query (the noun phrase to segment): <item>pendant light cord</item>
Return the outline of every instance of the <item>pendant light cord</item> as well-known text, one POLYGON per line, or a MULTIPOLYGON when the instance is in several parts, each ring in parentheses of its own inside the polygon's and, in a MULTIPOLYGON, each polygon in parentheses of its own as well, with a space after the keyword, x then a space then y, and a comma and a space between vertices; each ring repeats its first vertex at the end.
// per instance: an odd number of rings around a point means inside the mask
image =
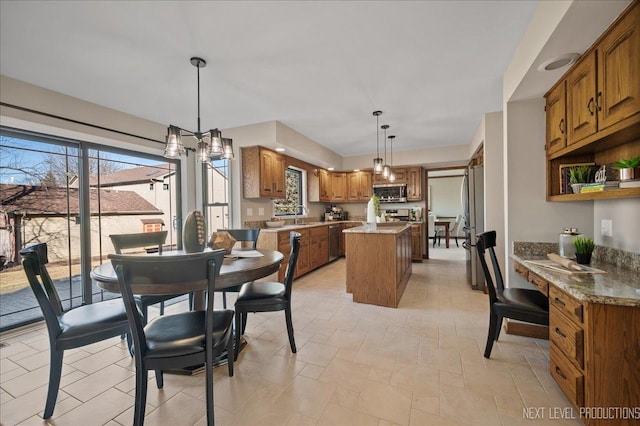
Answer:
POLYGON ((199 134, 201 133, 200 122, 200 83, 199 72, 200 68, 199 63, 197 66, 196 64, 197 74, 197 130, 199 134))

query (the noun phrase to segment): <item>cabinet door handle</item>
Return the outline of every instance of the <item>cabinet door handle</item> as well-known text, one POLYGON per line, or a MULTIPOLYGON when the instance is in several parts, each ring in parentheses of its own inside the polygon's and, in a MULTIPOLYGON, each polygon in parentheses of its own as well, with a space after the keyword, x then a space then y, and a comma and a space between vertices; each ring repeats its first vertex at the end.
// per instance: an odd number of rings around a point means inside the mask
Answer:
POLYGON ((562 338, 566 338, 567 336, 557 327, 555 327, 555 330, 556 334, 560 335, 562 338))
POLYGON ((594 97, 591 97, 589 101, 588 100, 587 108, 589 112, 592 116, 594 115, 595 111, 596 110, 592 109, 592 105, 596 104, 595 103, 594 97))
POLYGON ((567 378, 562 371, 557 365, 555 369, 555 370, 557 374, 561 377, 566 380, 567 378))
POLYGON ((602 101, 601 103, 602 97, 602 91, 599 91, 596 98, 596 106, 598 111, 601 111, 602 109, 602 101))
POLYGON ((554 298, 554 303, 558 304, 564 307, 565 306, 566 306, 564 302, 557 297, 554 298))
POLYGON ((564 127, 565 122, 564 118, 560 120, 559 127, 560 132, 564 134, 565 132, 565 125, 564 127))

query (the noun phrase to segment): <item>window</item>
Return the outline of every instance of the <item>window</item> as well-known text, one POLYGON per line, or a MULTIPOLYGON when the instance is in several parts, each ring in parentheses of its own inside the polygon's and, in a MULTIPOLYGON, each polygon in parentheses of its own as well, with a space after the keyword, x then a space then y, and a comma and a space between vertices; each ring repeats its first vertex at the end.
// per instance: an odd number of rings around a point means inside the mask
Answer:
POLYGON ((274 200, 273 205, 274 216, 286 216, 299 215, 303 213, 306 197, 306 171, 292 167, 287 167, 285 175, 285 190, 286 198, 282 199, 274 200))
POLYGON ((222 229, 226 229, 230 227, 229 220, 229 209, 230 189, 229 176, 230 178, 229 160, 220 159, 208 163, 203 163, 203 176, 205 176, 203 187, 204 195, 204 209, 205 219, 207 223, 207 229, 209 233, 222 229))

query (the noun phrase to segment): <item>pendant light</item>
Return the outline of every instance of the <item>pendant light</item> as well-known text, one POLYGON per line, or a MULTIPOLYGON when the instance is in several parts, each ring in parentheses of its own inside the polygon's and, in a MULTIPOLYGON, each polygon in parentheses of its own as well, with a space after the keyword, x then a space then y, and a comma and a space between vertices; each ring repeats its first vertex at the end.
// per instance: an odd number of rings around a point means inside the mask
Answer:
POLYGON ((190 60, 191 64, 196 67, 197 71, 197 131, 194 132, 182 129, 173 125, 169 125, 166 143, 164 157, 173 159, 179 158, 185 154, 186 150, 182 141, 182 135, 189 136, 193 136, 198 142, 196 150, 196 156, 199 162, 205 162, 218 159, 234 159, 232 143, 232 139, 222 138, 221 132, 217 129, 212 129, 205 132, 201 132, 200 127, 200 84, 199 71, 206 66, 206 61, 198 57, 192 57, 190 60))
POLYGON ((382 171, 382 176, 384 179, 388 179, 390 175, 391 168, 390 167, 387 163, 386 154, 386 147, 387 133, 387 129, 391 126, 387 125, 382 125, 381 127, 384 131, 385 142, 384 145, 384 163, 382 171))
POLYGON ((395 174, 393 170, 393 139, 396 137, 393 135, 389 135, 388 138, 390 142, 390 172, 388 180, 391 182, 395 182, 395 174))
POLYGON ((379 121, 378 117, 382 114, 382 111, 374 111, 373 114, 376 118, 376 128, 377 150, 377 154, 376 159, 375 157, 373 161, 374 167, 374 174, 378 175, 382 173, 383 169, 383 161, 379 154, 379 121))

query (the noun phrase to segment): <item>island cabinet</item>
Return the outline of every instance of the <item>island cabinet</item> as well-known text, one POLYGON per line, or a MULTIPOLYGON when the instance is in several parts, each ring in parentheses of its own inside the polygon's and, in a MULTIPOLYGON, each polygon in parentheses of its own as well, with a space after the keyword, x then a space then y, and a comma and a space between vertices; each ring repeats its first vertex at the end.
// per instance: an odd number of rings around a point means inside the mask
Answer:
POLYGON ((391 226, 379 226, 376 231, 369 231, 363 226, 353 228, 345 230, 346 251, 346 291, 352 294, 354 302, 397 308, 412 271, 411 260, 411 227, 407 225, 393 225, 391 226))
POLYGON ((411 241, 412 253, 411 260, 416 261, 422 262, 422 251, 423 231, 422 233, 423 225, 420 223, 411 223, 411 241))
MULTIPOLYGON (((609 165, 619 160, 640 155, 640 65, 640 1, 634 1, 586 52, 580 59, 551 89, 545 96, 546 108, 547 201, 568 201, 614 198, 640 197, 640 188, 614 188, 606 191, 573 194, 566 190, 566 174, 561 171, 573 164, 609 165)), ((608 176, 606 180, 617 180, 615 176, 608 176)))
POLYGON ((284 198, 285 194, 285 178, 286 162, 285 157, 273 151, 257 146, 251 147, 243 147, 241 150, 242 154, 243 198, 284 198))
POLYGON ((347 201, 367 201, 371 198, 372 192, 372 176, 371 172, 365 171, 361 171, 357 172, 351 172, 347 174, 347 201))
POLYGON ((422 190, 422 167, 411 167, 407 169, 407 201, 419 201, 423 199, 422 190))

